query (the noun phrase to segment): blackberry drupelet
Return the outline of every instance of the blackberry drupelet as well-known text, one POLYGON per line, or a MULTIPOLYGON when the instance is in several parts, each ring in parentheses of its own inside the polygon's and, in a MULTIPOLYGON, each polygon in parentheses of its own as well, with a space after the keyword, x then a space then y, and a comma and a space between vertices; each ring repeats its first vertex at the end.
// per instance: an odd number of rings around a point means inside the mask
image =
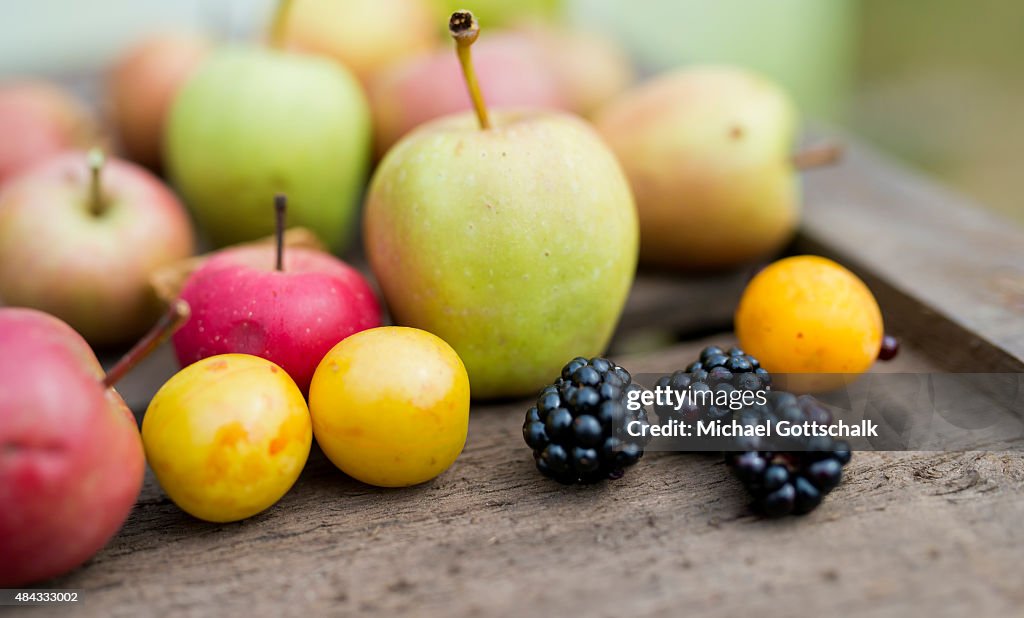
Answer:
POLYGON ((625 428, 635 420, 646 426, 648 422, 645 410, 631 411, 626 406, 627 392, 641 387, 634 384, 628 371, 607 359, 598 357, 588 360, 578 356, 563 367, 560 378, 540 392, 535 405, 528 410, 523 427, 523 438, 533 451, 537 468, 544 475, 564 484, 593 483, 603 479, 621 477, 625 468, 635 464, 643 454, 646 439, 629 436, 625 428))
MULTIPOLYGON (((828 493, 838 485, 842 478, 842 468, 851 458, 849 446, 844 442, 821 436, 789 438, 793 450, 778 451, 740 450, 725 453, 726 462, 754 499, 754 508, 767 517, 778 517, 790 514, 802 515, 814 510, 828 493)), ((831 425, 832 417, 829 411, 810 395, 797 397, 789 393, 775 391, 768 394, 766 405, 744 410, 738 416, 741 423, 753 423, 787 421, 794 423, 815 422, 831 425)), ((751 445, 737 444, 737 448, 751 445)))

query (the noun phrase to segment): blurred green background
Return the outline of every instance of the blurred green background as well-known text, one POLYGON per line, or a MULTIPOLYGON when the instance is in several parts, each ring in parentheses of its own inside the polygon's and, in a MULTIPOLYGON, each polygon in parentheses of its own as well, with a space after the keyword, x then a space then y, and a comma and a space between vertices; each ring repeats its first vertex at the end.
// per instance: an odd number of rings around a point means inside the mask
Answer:
MULTIPOLYGON (((611 34, 627 47, 646 72, 693 61, 740 63, 774 76, 793 92, 808 116, 847 127, 877 146, 945 180, 982 204, 1024 223, 1024 160, 1021 156, 1024 126, 1017 117, 1024 108, 1024 2, 1013 0, 669 0, 566 0, 561 10, 570 23, 611 34)), ((242 38, 261 28, 271 10, 273 0, 91 0, 87 3, 67 0, 0 0, 0 77, 30 73, 60 76, 95 73, 142 34, 178 26, 198 26, 229 38, 242 38)))

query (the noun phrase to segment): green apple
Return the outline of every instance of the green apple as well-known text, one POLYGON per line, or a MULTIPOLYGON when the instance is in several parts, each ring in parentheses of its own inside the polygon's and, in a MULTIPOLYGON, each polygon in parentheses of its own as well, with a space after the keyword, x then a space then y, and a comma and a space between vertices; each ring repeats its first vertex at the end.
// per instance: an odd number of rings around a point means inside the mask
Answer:
POLYGON ((335 250, 342 249, 351 235, 356 206, 366 174, 370 145, 370 120, 367 101, 357 80, 344 67, 327 59, 256 47, 234 46, 216 51, 190 78, 174 102, 166 134, 166 158, 170 175, 201 225, 217 246, 255 239, 273 233, 273 222, 265 215, 267 194, 288 193, 292 221, 315 232, 335 250))
POLYGON ((792 238, 798 222, 800 206, 799 186, 791 151, 797 126, 797 113, 786 92, 768 79, 741 69, 722 66, 689 68, 666 73, 622 95, 597 114, 595 125, 623 163, 636 197, 641 229, 641 260, 649 264, 686 269, 729 268, 771 255, 792 238))
MULTIPOLYGON (((466 44, 456 35, 477 111, 437 118, 406 135, 382 160, 371 182, 364 219, 366 252, 396 322, 432 332, 451 344, 466 364, 474 397, 516 396, 531 393, 555 377, 568 358, 601 354, 610 339, 632 283, 637 259, 638 225, 632 194, 619 163, 594 130, 580 118, 559 112, 502 110, 489 117, 476 88, 466 44)), ((453 35, 462 34, 457 18, 453 16, 453 35)))

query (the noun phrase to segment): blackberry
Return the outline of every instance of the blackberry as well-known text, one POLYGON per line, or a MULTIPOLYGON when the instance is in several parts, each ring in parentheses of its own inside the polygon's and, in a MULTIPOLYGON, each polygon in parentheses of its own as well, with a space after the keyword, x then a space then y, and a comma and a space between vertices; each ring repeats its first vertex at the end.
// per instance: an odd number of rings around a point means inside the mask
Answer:
POLYGON ((564 484, 591 483, 607 478, 620 478, 625 468, 635 464, 643 454, 647 439, 630 436, 626 429, 632 421, 639 421, 643 427, 649 424, 645 410, 630 411, 626 404, 628 393, 641 387, 634 384, 628 371, 605 358, 586 359, 578 356, 566 364, 555 382, 541 390, 534 405, 527 412, 523 428, 523 439, 533 451, 536 466, 542 474, 564 484))
MULTIPOLYGON (((726 350, 717 346, 708 346, 701 351, 698 359, 683 370, 659 378, 655 386, 679 393, 689 390, 691 396, 679 407, 655 406, 661 422, 672 419, 691 425, 699 421, 734 421, 743 425, 775 424, 783 420, 795 425, 810 422, 827 425, 834 421, 829 410, 812 397, 771 390, 772 378, 754 357, 735 346, 726 350), (764 394, 763 405, 721 406, 715 401, 707 403, 709 395, 725 395, 735 398, 747 391, 764 394)), ((700 438, 700 450, 719 450, 724 452, 726 462, 754 499, 754 508, 767 517, 808 513, 817 507, 828 493, 838 485, 842 477, 842 467, 851 460, 850 448, 846 443, 821 436, 782 438, 773 429, 771 439, 755 436, 717 439, 700 438)), ((684 451, 688 442, 678 442, 684 451)))
MULTIPOLYGON (((741 450, 725 453, 726 462, 754 499, 754 508, 767 517, 778 517, 790 514, 802 515, 814 510, 829 492, 841 482, 843 466, 851 459, 849 446, 843 441, 837 441, 824 435, 788 439, 788 446, 795 450, 741 450)), ((788 421, 792 423, 816 422, 820 424, 831 424, 832 416, 829 410, 809 395, 797 397, 789 393, 775 391, 768 394, 766 405, 746 409, 737 415, 741 422, 769 422, 788 421)), ((736 441, 737 448, 744 445, 740 439, 736 441)), ((777 437, 772 446, 780 444, 777 437)))
POLYGON ((682 370, 659 378, 655 384, 655 388, 668 389, 678 394, 689 390, 690 396, 678 407, 654 406, 661 421, 676 420, 684 423, 693 424, 699 421, 724 420, 735 411, 729 406, 720 406, 708 400, 727 398, 737 399, 744 392, 754 392, 771 389, 771 378, 768 372, 761 367, 757 359, 735 346, 726 350, 716 346, 708 346, 701 351, 699 359, 682 370))

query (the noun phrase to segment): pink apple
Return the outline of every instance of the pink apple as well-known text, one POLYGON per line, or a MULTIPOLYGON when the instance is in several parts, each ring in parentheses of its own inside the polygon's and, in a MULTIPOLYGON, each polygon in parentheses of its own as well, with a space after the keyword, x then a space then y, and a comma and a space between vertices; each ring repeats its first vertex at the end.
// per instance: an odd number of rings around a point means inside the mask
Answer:
POLYGON ((70 327, 52 316, 30 309, 2 308, 0 312, 0 587, 19 587, 66 573, 91 557, 112 537, 125 520, 141 489, 145 464, 140 436, 134 419, 119 394, 102 384, 104 372, 86 342, 70 327))
MULTIPOLYGON (((376 151, 379 158, 403 135, 422 123, 451 113, 473 109, 456 55, 449 44, 431 54, 414 58, 398 64, 383 72, 370 82, 368 89, 375 126, 376 151)), ((569 109, 570 105, 541 45, 517 32, 483 35, 473 48, 473 61, 484 98, 489 107, 520 107, 569 109)))
POLYGON ((0 302, 7 305, 31 307, 51 313, 67 322, 93 345, 111 345, 136 339, 154 319, 160 308, 149 285, 149 275, 158 268, 192 255, 193 233, 186 212, 173 193, 148 171, 128 162, 111 159, 94 174, 86 153, 67 153, 25 171, 0 188, 0 302))
POLYGON ((285 249, 282 271, 275 270, 276 254, 270 246, 249 246, 223 250, 212 257, 186 280, 180 296, 191 305, 193 317, 172 339, 180 363, 184 366, 210 356, 227 353, 246 353, 262 357, 282 367, 306 393, 319 360, 335 345, 350 334, 381 325, 380 304, 366 280, 355 270, 340 260, 320 251, 301 248, 285 249))
POLYGON ((113 120, 126 155, 137 162, 157 170, 161 164, 162 137, 167 116, 175 96, 182 85, 212 49, 212 43, 205 37, 198 34, 185 32, 170 32, 150 36, 128 50, 117 62, 108 79, 108 94, 113 120))
POLYGON ((17 172, 65 150, 87 145, 96 132, 96 128, 83 103, 56 85, 40 81, 21 81, 0 84, 0 183, 4 182, 17 172))

